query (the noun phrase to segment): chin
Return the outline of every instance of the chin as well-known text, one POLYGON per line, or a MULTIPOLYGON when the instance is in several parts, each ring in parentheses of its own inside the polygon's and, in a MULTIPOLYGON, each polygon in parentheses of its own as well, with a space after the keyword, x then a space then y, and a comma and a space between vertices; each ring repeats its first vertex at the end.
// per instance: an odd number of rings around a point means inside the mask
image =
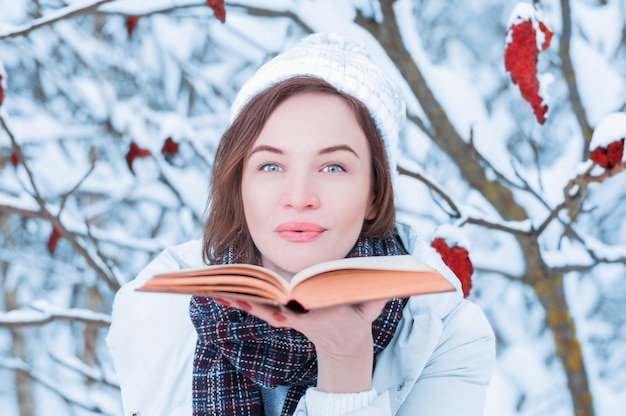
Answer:
POLYGON ((320 255, 311 257, 310 252, 302 256, 303 260, 305 258, 307 259, 301 261, 297 260, 291 263, 295 272, 296 273, 308 267, 321 263, 334 260, 337 260, 341 258, 336 255, 320 255))
POLYGON ((263 257, 285 272, 293 275, 308 267, 312 266, 316 264, 328 261, 337 260, 343 258, 347 253, 342 255, 340 250, 325 251, 319 249, 322 247, 316 247, 308 244, 300 245, 300 244, 295 247, 291 246, 283 246, 277 250, 275 246, 272 250, 268 250, 267 255, 263 257), (276 258, 276 262, 271 260, 276 258))
POLYGON ((303 262, 297 261, 293 261, 295 262, 290 262, 284 265, 286 266, 283 269, 294 275, 303 270, 320 262, 316 261, 301 261, 303 262))

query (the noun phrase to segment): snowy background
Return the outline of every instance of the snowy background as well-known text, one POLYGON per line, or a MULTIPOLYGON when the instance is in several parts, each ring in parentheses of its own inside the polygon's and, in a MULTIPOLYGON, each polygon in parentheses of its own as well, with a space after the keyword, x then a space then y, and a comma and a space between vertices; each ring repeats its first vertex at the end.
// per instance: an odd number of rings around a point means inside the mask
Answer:
POLYGON ((389 1, 351 0, 287 0, 226 2, 226 23, 220 24, 204 1, 143 0, 0 0, 0 265, 0 414, 5 415, 66 415, 121 414, 119 390, 104 342, 114 293, 164 247, 199 236, 213 152, 229 117, 229 106, 234 94, 255 68, 311 31, 333 31, 363 41, 376 59, 403 88, 410 118, 402 137, 401 167, 410 172, 399 177, 398 205, 400 218, 415 225, 428 241, 441 225, 452 225, 462 235, 475 268, 471 298, 485 310, 498 336, 498 365, 488 392, 487 416, 586 415, 593 411, 574 409, 572 371, 585 377, 597 416, 622 416, 626 407, 626 181, 623 158, 611 176, 589 160, 589 152, 626 136, 626 0, 552 0, 536 2, 541 11, 537 16, 555 35, 547 49, 539 54, 538 69, 548 120, 540 125, 503 65, 509 27, 532 3, 500 0, 399 0, 393 5, 399 33, 408 54, 403 61, 383 46, 393 35, 366 30, 382 26, 389 1), (420 88, 408 68, 414 63, 428 89, 420 88), (446 127, 432 109, 440 108, 451 124, 446 127), (557 343, 558 334, 573 334, 576 338, 557 343))

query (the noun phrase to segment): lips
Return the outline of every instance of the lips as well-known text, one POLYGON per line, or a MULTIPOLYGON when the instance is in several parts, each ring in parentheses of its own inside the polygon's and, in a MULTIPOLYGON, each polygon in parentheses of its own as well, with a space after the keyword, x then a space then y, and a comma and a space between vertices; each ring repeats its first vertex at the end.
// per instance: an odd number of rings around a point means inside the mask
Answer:
POLYGON ((326 230, 325 228, 315 223, 301 222, 289 222, 278 225, 275 230, 281 238, 289 242, 310 242, 319 238, 326 230))

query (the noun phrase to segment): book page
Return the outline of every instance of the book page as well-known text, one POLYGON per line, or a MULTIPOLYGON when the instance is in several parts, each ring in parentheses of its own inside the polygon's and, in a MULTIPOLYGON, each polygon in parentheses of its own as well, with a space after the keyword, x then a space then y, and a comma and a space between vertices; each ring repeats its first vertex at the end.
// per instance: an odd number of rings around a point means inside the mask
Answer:
POLYGON ((348 269, 394 270, 401 271, 428 271, 433 269, 414 256, 407 254, 408 255, 388 256, 352 257, 317 264, 304 269, 295 275, 291 282, 292 288, 301 282, 315 275, 325 273, 333 270, 348 269))
POLYGON ((351 304, 380 299, 390 299, 396 297, 406 297, 414 295, 454 291, 454 287, 445 277, 434 271, 410 271, 359 269, 342 269, 342 270, 323 273, 304 280, 294 288, 290 299, 300 304, 304 310, 324 307, 339 304, 351 304))
POLYGON ((281 299, 285 297, 286 292, 283 288, 265 280, 254 277, 234 275, 222 275, 200 276, 175 276, 169 277, 161 275, 147 282, 141 289, 145 291, 160 291, 164 290, 172 292, 192 293, 196 295, 219 297, 220 294, 231 293, 246 293, 274 299, 281 299))
POLYGON ((245 264, 219 264, 184 270, 179 270, 167 273, 156 274, 152 280, 159 280, 172 277, 178 278, 209 279, 202 281, 212 282, 219 277, 231 281, 237 277, 245 277, 258 279, 274 286, 280 288, 286 292, 289 288, 289 283, 279 275, 270 270, 260 266, 245 264))

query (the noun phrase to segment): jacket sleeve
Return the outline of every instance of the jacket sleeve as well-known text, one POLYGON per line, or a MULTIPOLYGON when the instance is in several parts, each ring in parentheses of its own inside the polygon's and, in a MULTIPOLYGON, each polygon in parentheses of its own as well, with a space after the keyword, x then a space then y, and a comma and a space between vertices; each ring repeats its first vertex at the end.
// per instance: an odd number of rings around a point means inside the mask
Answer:
POLYGON ((156 273, 178 269, 187 266, 176 253, 168 249, 151 262, 135 279, 125 284, 116 294, 112 312, 112 322, 106 341, 113 360, 121 392, 124 415, 178 416, 191 414, 191 393, 193 354, 195 346, 196 334, 189 318, 189 296, 185 295, 138 292, 134 290, 156 273))
MULTIPOLYGON (((341 408, 345 405, 338 397, 333 398, 332 393, 327 393, 326 402, 334 407, 332 415, 357 416, 478 416, 483 415, 486 393, 495 362, 495 340, 492 329, 482 311, 473 303, 463 300, 443 321, 441 336, 434 350, 428 359, 425 366, 412 385, 401 383, 392 389, 377 392, 376 397, 367 404, 342 412, 341 408)), ((325 412, 315 412, 315 408, 307 403, 308 392, 301 401, 295 414, 299 416, 314 416, 331 414, 327 408, 325 412)), ((412 360, 411 354, 402 353, 394 357, 397 366, 412 366, 403 360, 412 360)), ((378 370, 385 373, 385 367, 378 370)))
POLYGON ((380 395, 374 389, 366 392, 358 393, 326 393, 317 391, 315 388, 309 388, 301 400, 293 416, 391 416, 391 410, 387 393, 380 395))
POLYGON ((442 334, 438 344, 408 395, 402 403, 397 414, 399 416, 454 416, 458 415, 473 416, 483 415, 486 397, 486 392, 495 364, 495 336, 482 310, 471 302, 464 300, 444 319, 442 334))

